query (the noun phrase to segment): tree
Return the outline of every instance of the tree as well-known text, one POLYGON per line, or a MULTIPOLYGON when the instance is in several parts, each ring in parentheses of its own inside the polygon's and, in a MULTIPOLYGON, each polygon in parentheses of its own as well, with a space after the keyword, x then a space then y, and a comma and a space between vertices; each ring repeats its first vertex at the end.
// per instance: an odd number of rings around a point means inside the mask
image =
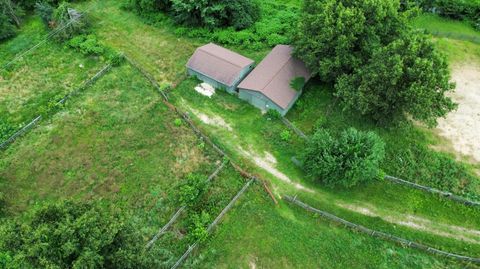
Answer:
POLYGON ((243 29, 248 27, 254 23, 258 19, 260 15, 258 6, 251 0, 205 0, 201 1, 193 0, 172 0, 172 12, 175 20, 179 23, 183 24, 213 28, 231 26, 237 29, 243 29))
POLYGON ((88 20, 85 13, 81 13, 72 8, 71 5, 66 2, 63 2, 57 7, 53 13, 54 27, 59 31, 55 38, 60 41, 64 41, 70 39, 76 35, 81 34, 87 33, 89 25, 88 20))
POLYGON ((0 40, 3 40, 12 37, 16 35, 16 28, 20 27, 20 17, 24 14, 21 8, 10 0, 0 0, 0 40))
POLYGON ((445 115, 456 107, 445 94, 454 88, 453 84, 449 83, 450 75, 446 61, 435 49, 433 45, 421 33, 413 32, 407 20, 418 13, 416 8, 411 9, 411 1, 387 0, 306 0, 301 18, 300 29, 295 38, 295 54, 303 60, 312 72, 323 80, 334 84, 335 93, 344 108, 370 116, 378 122, 388 123, 394 120, 405 120, 411 118, 424 122, 431 126, 435 125, 437 118, 445 115))
POLYGON ((168 11, 170 9, 171 5, 171 1, 169 0, 126 0, 124 4, 125 8, 133 10, 139 14, 144 15, 151 13, 168 11))
POLYGON ((350 109, 357 111, 364 115, 368 115, 378 121, 390 121, 403 118, 409 114, 413 119, 424 122, 431 126, 436 125, 436 119, 445 115, 457 106, 444 94, 454 89, 454 84, 450 82, 450 75, 446 58, 435 50, 434 44, 423 35, 419 33, 409 32, 402 37, 383 47, 376 50, 366 65, 362 68, 357 69, 354 74, 341 76, 336 85, 336 95, 342 99, 345 106, 350 109))
POLYGON ((28 217, 19 218, 0 227, 0 263, 8 263, 6 268, 159 268, 171 259, 170 253, 155 247, 148 252, 143 251, 144 243, 141 236, 133 227, 126 216, 120 214, 118 209, 111 207, 106 207, 96 203, 84 203, 64 202, 59 204, 47 205, 28 213, 28 217))
POLYGON ((310 177, 328 186, 335 186, 352 187, 358 184, 371 181, 378 178, 380 173, 379 164, 385 154, 383 141, 373 132, 361 132, 351 128, 341 133, 338 139, 333 137, 325 130, 321 129, 315 132, 315 133, 308 142, 301 156, 301 161, 306 172, 310 177))
POLYGON ((399 12, 400 5, 398 1, 370 0, 305 0, 299 26, 299 30, 294 38, 295 54, 306 63, 313 75, 319 75, 322 80, 333 82, 341 75, 351 73, 362 66, 370 57, 373 50, 391 42, 407 27, 406 20, 409 14, 399 12))

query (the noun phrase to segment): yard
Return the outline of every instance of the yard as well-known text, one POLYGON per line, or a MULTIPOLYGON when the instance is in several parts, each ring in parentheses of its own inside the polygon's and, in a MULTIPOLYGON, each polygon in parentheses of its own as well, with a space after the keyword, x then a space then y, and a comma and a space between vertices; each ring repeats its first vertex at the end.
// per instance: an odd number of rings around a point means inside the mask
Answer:
MULTIPOLYGON (((328 268, 461 268, 465 265, 356 233, 299 209, 281 200, 282 195, 295 195, 315 207, 356 223, 449 252, 475 257, 480 253, 480 211, 430 194, 382 181, 348 190, 327 188, 309 179, 293 161, 305 143, 279 120, 270 118, 235 96, 219 91, 211 98, 199 94, 193 89, 201 82, 185 76, 185 64, 195 49, 206 41, 200 34, 181 34, 165 18, 152 26, 130 12, 121 9, 117 1, 106 0, 99 3, 90 11, 94 31, 105 45, 122 52, 138 63, 162 85, 175 84, 168 96, 173 104, 190 115, 197 126, 228 154, 231 160, 268 182, 280 205, 275 205, 261 186, 256 184, 241 198, 214 232, 186 262, 186 266, 200 268, 305 268, 322 266, 328 268)), ((123 63, 66 104, 62 109, 0 154, 0 187, 6 194, 9 214, 15 215, 46 202, 70 198, 81 200, 98 200, 121 205, 122 209, 133 213, 137 227, 141 230, 146 242, 167 222, 180 205, 178 201, 178 189, 188 175, 194 173, 209 176, 224 159, 195 135, 185 122, 162 102, 162 98, 142 75, 127 63, 123 63)), ((461 152, 454 142, 445 146, 445 141, 453 138, 441 133, 442 128, 448 128, 449 118, 435 131, 413 124, 384 128, 357 116, 342 111, 336 104, 330 86, 312 81, 287 118, 308 135, 320 126, 336 133, 350 126, 378 133, 387 144, 387 157, 381 167, 388 174, 476 199, 480 197, 479 162, 472 161, 470 152, 461 152)), ((104 63, 103 59, 84 56, 50 42, 0 74, 0 113, 7 113, 12 124, 19 125, 35 116, 53 97, 64 94, 98 71, 104 63)), ((171 266, 193 241, 189 234, 192 216, 205 211, 211 222, 246 181, 228 164, 211 184, 198 206, 190 208, 156 244, 170 252, 165 259, 165 266, 171 266)), ((0 46, 0 55, 10 58, 30 41, 39 40, 36 29, 42 27, 38 19, 31 19, 19 36, 0 46)), ((478 53, 480 45, 443 37, 436 40, 454 63, 478 53), (458 44, 466 49, 462 52, 452 49, 458 44)), ((226 44, 229 48, 258 61, 270 51, 268 46, 255 49, 236 44, 226 44)), ((270 0, 261 5, 283 5, 292 9, 300 1, 283 1, 279 4, 270 0)), ((415 22, 418 27, 426 25, 437 18, 425 17, 415 22)), ((90 2, 76 4, 86 10, 90 2)), ((476 35, 467 28, 462 28, 468 35, 476 35)), ((456 77, 461 85, 463 77, 456 77)), ((438 25, 449 25, 439 20, 438 25)))

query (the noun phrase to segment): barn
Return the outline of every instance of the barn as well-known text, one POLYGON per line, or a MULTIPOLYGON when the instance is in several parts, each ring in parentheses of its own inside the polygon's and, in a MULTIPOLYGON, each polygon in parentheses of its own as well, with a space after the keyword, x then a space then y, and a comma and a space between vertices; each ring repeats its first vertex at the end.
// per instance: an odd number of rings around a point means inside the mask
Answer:
POLYGON ((295 79, 302 77, 306 83, 310 79, 311 75, 303 62, 292 55, 293 49, 291 46, 283 45, 277 45, 264 59, 238 86, 239 98, 245 100, 263 111, 271 109, 275 109, 283 116, 288 112, 302 93, 302 89, 292 89, 291 82, 295 79))
POLYGON ((218 89, 224 89, 230 93, 236 93, 238 85, 252 69, 254 64, 254 61, 239 54, 212 43, 211 43, 198 48, 189 60, 187 66, 188 74, 194 76, 218 89))

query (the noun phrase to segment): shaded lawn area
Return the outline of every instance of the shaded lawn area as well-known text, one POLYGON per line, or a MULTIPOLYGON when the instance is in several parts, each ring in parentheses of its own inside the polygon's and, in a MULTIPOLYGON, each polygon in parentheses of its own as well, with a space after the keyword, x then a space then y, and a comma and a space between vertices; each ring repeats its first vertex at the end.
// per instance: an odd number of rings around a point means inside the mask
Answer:
MULTIPOLYGON (((210 99, 197 93, 193 89, 199 82, 193 78, 182 82, 172 94, 172 100, 185 110, 190 112, 197 123, 233 156, 250 166, 249 169, 272 181, 275 194, 301 194, 318 203, 320 208, 369 227, 399 235, 431 245, 450 250, 470 254, 476 253, 480 250, 477 245, 467 243, 453 239, 431 234, 427 231, 421 231, 401 225, 391 225, 402 222, 405 216, 410 215, 431 221, 429 225, 432 229, 436 229, 443 225, 456 225, 476 230, 480 225, 479 211, 435 196, 386 182, 378 182, 349 190, 325 188, 307 179, 303 173, 291 160, 300 150, 304 142, 299 138, 293 135, 289 142, 280 140, 280 133, 287 128, 281 123, 261 115, 260 111, 232 95, 219 91, 210 99), (379 216, 373 216, 354 212, 350 208, 363 205, 373 206, 379 216), (276 160, 270 164, 270 168, 265 169, 259 168, 269 161, 269 154, 276 160), (298 183, 314 191, 310 192, 295 188, 294 183, 298 183), (293 182, 286 182, 279 177, 276 172, 283 174, 293 182), (273 167, 275 171, 266 172, 273 167)), ((315 111, 316 115, 324 112, 315 111)))
POLYGON ((441 17, 435 14, 426 13, 422 14, 413 20, 413 26, 417 28, 426 30, 434 35, 442 35, 440 36, 450 35, 449 37, 454 39, 459 38, 462 40, 469 40, 474 39, 478 42, 480 42, 480 31, 474 29, 471 24, 465 21, 454 20, 452 19, 441 17))
POLYGON ((68 198, 83 200, 98 199, 119 204, 125 210, 134 211, 147 235, 151 236, 162 225, 166 222, 177 208, 177 204, 170 192, 187 174, 193 172, 209 175, 215 168, 220 157, 207 147, 200 147, 198 139, 186 125, 177 126, 173 123, 177 117, 162 103, 159 95, 153 90, 145 79, 128 65, 114 69, 80 96, 73 97, 63 110, 16 142, 4 152, 0 153, 0 187, 5 194, 9 213, 15 215, 32 206, 46 202, 52 202, 68 198))
POLYGON ((187 260, 187 265, 197 268, 345 268, 463 268, 465 264, 459 264, 443 259, 439 259, 418 251, 402 247, 357 233, 336 225, 296 207, 281 203, 279 207, 274 207, 259 185, 247 192, 227 216, 210 239, 199 248, 199 254, 193 256, 187 260))
MULTIPOLYGON (((95 57, 85 57, 79 53, 65 47, 61 44, 51 41, 38 48, 11 65, 5 70, 0 70, 0 114, 3 121, 8 121, 15 129, 20 125, 29 121, 45 111, 49 103, 58 101, 67 93, 79 87, 83 81, 89 78, 99 71, 104 63, 102 59, 95 57)), ((0 45, 0 59, 10 60, 19 49, 32 45, 32 41, 36 39, 38 34, 45 32, 43 23, 36 17, 32 17, 26 22, 18 36, 0 45)))

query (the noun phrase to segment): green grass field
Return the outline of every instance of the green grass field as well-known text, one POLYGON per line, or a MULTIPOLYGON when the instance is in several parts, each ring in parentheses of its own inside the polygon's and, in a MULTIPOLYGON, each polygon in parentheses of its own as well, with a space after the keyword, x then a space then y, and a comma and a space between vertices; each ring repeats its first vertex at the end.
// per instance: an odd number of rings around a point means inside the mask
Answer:
MULTIPOLYGON (((114 69, 90 88, 67 103, 66 107, 0 154, 0 187, 6 195, 10 217, 41 203, 70 198, 81 200, 96 199, 121 205, 123 209, 133 213, 136 223, 147 241, 166 222, 179 206, 177 199, 178 187, 189 173, 210 174, 222 160, 214 151, 199 140, 185 123, 175 124, 179 117, 162 103, 161 97, 137 71, 125 63, 114 69)), ((234 161, 268 181, 277 200, 284 194, 297 195, 311 205, 367 227, 386 232, 448 251, 473 256, 480 254, 480 211, 425 193, 382 181, 350 190, 326 188, 310 180, 292 161, 304 145, 304 141, 292 133, 289 140, 281 140, 280 133, 288 130, 280 121, 268 119, 256 109, 234 96, 219 91, 211 100, 192 90, 199 82, 194 79, 184 79, 186 62, 197 46, 205 42, 204 37, 180 37, 170 23, 149 25, 135 15, 121 9, 118 1, 101 1, 90 13, 94 31, 104 44, 124 53, 139 63, 161 83, 181 83, 169 94, 173 103, 191 115, 196 124, 230 155, 234 161)), ((260 185, 254 185, 240 200, 215 231, 187 261, 187 267, 204 268, 462 268, 474 265, 459 264, 421 252, 374 239, 333 224, 282 201, 276 207, 260 185)), ((387 158, 381 166, 387 173, 475 198, 480 195, 479 178, 472 171, 479 167, 455 161, 452 155, 436 152, 430 147, 442 142, 428 130, 412 125, 384 128, 344 112, 336 106, 329 87, 312 81, 303 97, 287 117, 304 131, 310 134, 317 125, 336 133, 350 126, 377 132, 387 143, 387 158), (317 106, 306 100, 322 100, 317 106)), ((57 94, 76 84, 100 67, 101 60, 82 56, 54 44, 50 43, 13 67, 5 76, 23 76, 22 80, 2 85, 6 96, 17 99, 17 91, 10 88, 27 85, 26 96, 17 109, 9 112, 15 122, 34 114, 35 109, 24 109, 21 104, 28 103, 41 104, 48 99, 35 91, 42 86, 57 85, 61 82, 67 85, 49 93, 57 94), (49 59, 52 64, 48 69, 42 59, 49 59)), ((189 233, 192 216, 205 211, 211 221, 244 184, 244 179, 228 165, 213 182, 198 204, 188 210, 157 244, 170 252, 164 264, 170 266, 192 242, 189 233)), ((39 28, 39 21, 33 18, 18 37, 0 45, 0 55, 12 56, 28 43, 29 34, 33 40, 40 38, 32 29, 39 28)), ((461 53, 451 50, 453 42, 467 43, 440 37, 437 42, 453 61, 468 57, 468 51, 461 53)), ((227 46, 258 61, 268 52, 267 47, 255 50, 233 45, 227 46)), ((0 108, 12 102, 0 97, 0 108)), ((299 1, 283 1, 287 5, 296 5, 299 1)), ((271 5, 276 1, 270 0, 263 5, 271 5)))

